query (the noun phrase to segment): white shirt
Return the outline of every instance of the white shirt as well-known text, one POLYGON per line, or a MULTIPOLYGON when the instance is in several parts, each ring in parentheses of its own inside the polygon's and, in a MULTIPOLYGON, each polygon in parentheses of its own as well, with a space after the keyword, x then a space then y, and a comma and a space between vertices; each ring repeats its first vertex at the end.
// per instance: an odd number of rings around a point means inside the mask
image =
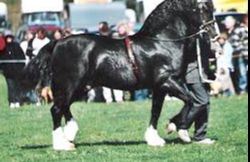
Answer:
POLYGON ((21 47, 25 55, 26 60, 29 61, 29 57, 26 55, 26 51, 28 47, 28 41, 24 40, 26 41, 24 41, 20 43, 20 47, 21 47))
POLYGON ((36 55, 38 54, 41 49, 42 48, 48 43, 51 41, 46 37, 43 39, 42 40, 37 38, 37 37, 33 40, 33 44, 32 44, 34 51, 33 49, 33 54, 36 55))

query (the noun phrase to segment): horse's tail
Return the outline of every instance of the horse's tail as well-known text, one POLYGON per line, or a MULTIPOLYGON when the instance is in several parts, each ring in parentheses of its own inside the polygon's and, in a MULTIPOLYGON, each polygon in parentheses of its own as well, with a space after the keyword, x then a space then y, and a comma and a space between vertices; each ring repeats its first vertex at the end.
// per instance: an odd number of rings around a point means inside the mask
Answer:
POLYGON ((36 57, 30 61, 24 69, 23 71, 22 84, 25 88, 32 89, 36 87, 39 83, 42 86, 46 86, 50 83, 51 77, 51 61, 53 50, 57 42, 58 41, 52 41, 46 45, 41 49, 36 57))

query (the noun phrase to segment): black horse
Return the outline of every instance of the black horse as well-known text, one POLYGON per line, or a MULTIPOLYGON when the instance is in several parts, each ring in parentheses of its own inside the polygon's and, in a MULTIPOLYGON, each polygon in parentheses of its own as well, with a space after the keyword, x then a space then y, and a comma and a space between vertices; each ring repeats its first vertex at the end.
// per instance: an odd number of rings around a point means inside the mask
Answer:
MULTIPOLYGON (((145 139, 149 145, 156 146, 163 146, 166 142, 157 134, 157 123, 161 112, 164 99, 166 94, 177 97, 183 101, 187 110, 192 103, 192 99, 183 87, 181 83, 182 73, 185 69, 184 62, 184 54, 188 51, 190 39, 194 39, 199 36, 202 32, 207 32, 212 37, 217 36, 213 23, 213 12, 214 8, 211 0, 165 0, 150 15, 145 22, 141 30, 136 34, 125 39, 120 40, 89 34, 71 36, 58 42, 46 51, 53 51, 52 56, 38 65, 40 67, 47 67, 47 75, 51 75, 54 100, 54 104, 51 110, 54 128, 53 135, 53 148, 56 150, 70 150, 75 148, 73 141, 78 130, 77 124, 70 111, 70 105, 80 96, 84 93, 87 85, 92 87, 101 86, 105 86, 116 89, 127 90, 133 90, 145 88, 153 89, 153 99, 150 125, 145 134, 145 139), (62 117, 65 117, 66 124, 63 130, 61 124, 62 117)), ((49 55, 44 54, 40 59, 49 55)))

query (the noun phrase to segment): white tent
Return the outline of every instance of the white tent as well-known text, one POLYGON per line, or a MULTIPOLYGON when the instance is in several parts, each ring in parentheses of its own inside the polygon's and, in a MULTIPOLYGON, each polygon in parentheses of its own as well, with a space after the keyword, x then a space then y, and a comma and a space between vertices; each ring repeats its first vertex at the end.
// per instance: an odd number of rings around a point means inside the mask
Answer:
POLYGON ((22 0, 21 3, 21 7, 22 13, 26 13, 43 12, 59 12, 63 11, 64 5, 63 0, 22 0))
POLYGON ((5 3, 1 2, 0 3, 0 15, 2 15, 6 16, 7 19, 7 5, 5 3))

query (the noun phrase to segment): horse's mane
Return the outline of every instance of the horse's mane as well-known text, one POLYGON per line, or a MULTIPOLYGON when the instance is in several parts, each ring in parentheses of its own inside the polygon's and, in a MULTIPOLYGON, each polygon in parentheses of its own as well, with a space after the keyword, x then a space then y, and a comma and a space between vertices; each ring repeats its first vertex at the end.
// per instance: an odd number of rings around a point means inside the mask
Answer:
POLYGON ((183 19, 184 19, 189 15, 182 15, 185 10, 192 7, 192 0, 165 0, 149 15, 140 31, 140 32, 145 34, 145 33, 149 34, 159 30, 164 26, 166 27, 169 23, 169 21, 170 19, 178 16, 182 18, 183 19))

